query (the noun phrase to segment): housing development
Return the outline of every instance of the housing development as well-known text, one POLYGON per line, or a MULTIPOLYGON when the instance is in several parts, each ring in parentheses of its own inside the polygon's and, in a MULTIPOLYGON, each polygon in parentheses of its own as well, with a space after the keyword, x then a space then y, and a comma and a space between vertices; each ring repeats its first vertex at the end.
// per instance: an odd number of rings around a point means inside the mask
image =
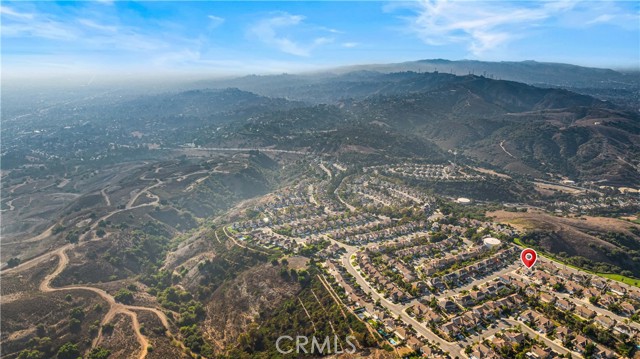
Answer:
POLYGON ((0 117, 0 359, 39 359, 640 359, 640 2, 563 0, 286 1, 2 1, 0 5, 1 70, 0 117))
POLYGON ((444 214, 434 197, 414 188, 392 182, 395 176, 415 177, 417 171, 424 180, 482 179, 482 175, 465 173, 475 171, 454 166, 379 166, 363 169, 362 174, 343 177, 338 186, 333 188, 330 183, 334 175, 349 170, 346 164, 315 162, 325 180, 321 182, 304 181, 268 197, 250 210, 252 219, 240 220, 223 229, 226 236, 237 243, 272 248, 276 247, 294 255, 308 252, 304 249, 312 245, 320 250, 311 256, 322 264, 324 281, 338 300, 369 325, 403 356, 417 353, 429 358, 466 357, 475 359, 512 357, 545 358, 562 357, 615 358, 628 356, 640 342, 640 288, 599 277, 546 258, 540 258, 534 268, 528 269, 521 263, 519 254, 523 248, 513 242, 522 234, 511 226, 488 220, 460 218, 455 211, 444 214))

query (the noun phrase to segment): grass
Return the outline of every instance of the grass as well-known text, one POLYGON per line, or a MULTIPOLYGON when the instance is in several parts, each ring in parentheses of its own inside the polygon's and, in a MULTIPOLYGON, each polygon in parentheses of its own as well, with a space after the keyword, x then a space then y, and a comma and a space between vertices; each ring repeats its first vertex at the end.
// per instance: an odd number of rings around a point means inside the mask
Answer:
MULTIPOLYGON (((540 255, 546 258, 568 267, 591 274, 617 281, 622 283, 640 288, 640 279, 624 276, 620 274, 608 273, 601 273, 590 271, 562 261, 555 257, 549 254, 536 249, 536 252, 540 255)), ((528 246, 523 243, 519 238, 514 238, 513 242, 519 246, 527 248, 528 246)))
POLYGON ((624 276, 619 274, 607 273, 596 273, 597 275, 610 279, 624 283, 630 285, 640 288, 640 279, 637 279, 629 277, 624 276))

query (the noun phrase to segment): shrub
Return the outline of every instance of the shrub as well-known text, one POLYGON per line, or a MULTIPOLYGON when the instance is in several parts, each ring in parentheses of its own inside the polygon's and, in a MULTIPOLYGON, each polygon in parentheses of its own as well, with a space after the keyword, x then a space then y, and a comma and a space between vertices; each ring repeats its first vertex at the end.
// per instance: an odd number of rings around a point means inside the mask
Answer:
POLYGON ((41 359, 45 358, 45 353, 42 352, 38 350, 25 349, 20 352, 17 358, 20 359, 41 359))
POLYGON ((76 359, 81 356, 81 354, 79 350, 77 345, 70 342, 68 342, 63 345, 62 345, 58 351, 57 356, 58 359, 76 359))
POLYGON ((123 288, 118 291, 114 297, 115 300, 122 303, 126 304, 130 304, 133 302, 134 298, 133 293, 130 291, 124 288, 123 288))
POLYGON ((105 359, 109 357, 111 353, 110 351, 104 348, 98 346, 98 347, 92 349, 88 356, 88 359, 105 359))
POLYGON ((8 267, 11 268, 15 267, 20 264, 20 259, 15 257, 11 258, 10 258, 7 263, 8 267))

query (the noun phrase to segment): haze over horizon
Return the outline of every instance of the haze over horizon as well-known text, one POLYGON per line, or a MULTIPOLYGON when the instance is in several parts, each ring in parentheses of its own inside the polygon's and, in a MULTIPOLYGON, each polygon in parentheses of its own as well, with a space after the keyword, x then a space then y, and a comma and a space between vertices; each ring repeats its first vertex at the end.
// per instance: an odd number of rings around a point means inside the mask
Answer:
POLYGON ((598 2, 577 0, 541 2, 464 2, 430 1, 403 3, 375 2, 268 2, 236 3, 232 7, 220 2, 179 3, 175 2, 17 2, 5 1, 0 8, 2 20, 2 68, 4 77, 37 77, 114 74, 126 75, 187 74, 231 75, 307 72, 360 64, 387 63, 439 58, 490 61, 518 61, 529 60, 575 64, 583 66, 619 69, 638 69, 640 62, 640 3, 624 1, 598 2))

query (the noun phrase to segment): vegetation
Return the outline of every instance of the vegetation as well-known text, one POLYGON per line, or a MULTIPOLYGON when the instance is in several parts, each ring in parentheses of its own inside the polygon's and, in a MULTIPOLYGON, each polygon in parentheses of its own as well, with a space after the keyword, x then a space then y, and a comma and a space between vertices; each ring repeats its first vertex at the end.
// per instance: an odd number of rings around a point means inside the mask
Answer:
POLYGON ((275 340, 282 335, 289 335, 295 338, 298 335, 316 336, 323 339, 327 336, 333 338, 335 334, 342 346, 346 347, 345 338, 349 335, 353 335, 358 347, 377 347, 377 341, 368 331, 365 324, 348 311, 344 310, 335 301, 317 278, 318 270, 314 267, 310 267, 307 281, 303 282, 303 287, 297 295, 287 300, 274 311, 260 313, 261 326, 252 328, 238 339, 239 346, 228 354, 228 358, 241 358, 248 357, 250 353, 260 352, 261 357, 275 357, 280 356, 275 347, 275 340), (306 313, 310 313, 310 319, 306 313))
POLYGON ((108 350, 99 346, 97 347, 92 349, 88 355, 88 359, 107 359, 111 354, 112 353, 108 350))
POLYGON ((57 358, 60 359, 76 359, 81 356, 80 350, 76 344, 70 342, 66 342, 62 347, 61 346, 57 353, 57 358))
POLYGON ((20 263, 20 259, 16 257, 12 257, 14 258, 10 258, 7 262, 7 266, 10 268, 12 268, 18 266, 20 263))
POLYGON ((127 289, 123 288, 121 288, 116 294, 114 297, 115 300, 121 303, 128 304, 129 304, 133 303, 134 299, 133 293, 127 289))

